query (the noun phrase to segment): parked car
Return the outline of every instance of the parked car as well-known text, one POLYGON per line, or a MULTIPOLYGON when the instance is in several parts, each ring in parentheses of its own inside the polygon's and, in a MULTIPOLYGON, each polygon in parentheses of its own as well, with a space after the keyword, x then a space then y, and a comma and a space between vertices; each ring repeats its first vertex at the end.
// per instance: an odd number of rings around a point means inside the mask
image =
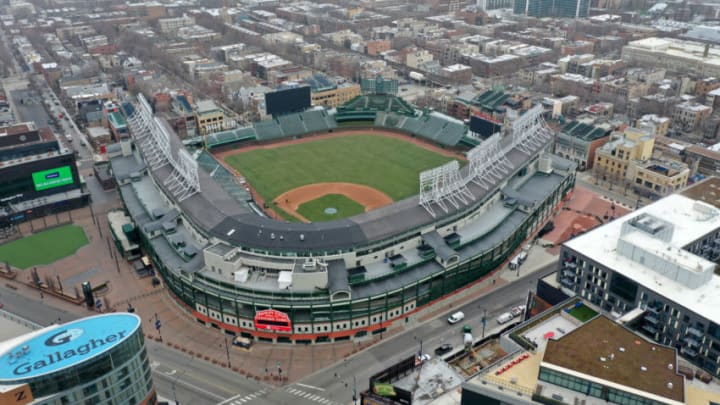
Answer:
POLYGON ((450 324, 454 324, 460 321, 465 317, 463 312, 459 311, 450 316, 448 319, 448 321, 450 324))
POLYGON ((427 354, 428 353, 424 353, 419 356, 419 357, 422 362, 426 362, 431 360, 431 355, 427 354))
POLYGON ((232 345, 248 349, 252 346, 252 340, 248 338, 237 336, 233 338, 232 345))
POLYGON ((448 343, 445 343, 435 349, 434 352, 436 356, 441 356, 448 353, 453 349, 452 345, 448 343))
POLYGON ((512 320, 514 317, 511 312, 506 312, 498 316, 496 320, 497 320, 498 324, 503 324, 508 322, 512 320))
POLYGON ((526 306, 524 305, 520 305, 513 307, 511 310, 511 314, 515 317, 517 317, 521 315, 525 312, 526 308, 526 306))

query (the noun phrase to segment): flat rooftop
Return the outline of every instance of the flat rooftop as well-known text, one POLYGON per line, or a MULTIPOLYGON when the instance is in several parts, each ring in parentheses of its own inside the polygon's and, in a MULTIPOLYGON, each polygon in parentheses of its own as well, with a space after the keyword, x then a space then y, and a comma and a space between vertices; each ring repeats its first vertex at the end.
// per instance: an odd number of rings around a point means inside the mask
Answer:
POLYGON ((676 373, 677 366, 675 349, 645 341, 629 330, 603 316, 599 316, 557 340, 548 341, 541 367, 549 365, 562 368, 618 384, 679 402, 684 402, 684 377, 676 373), (670 382, 673 388, 668 388, 670 382))
POLYGON ((678 193, 684 196, 692 199, 702 201, 715 207, 720 209, 720 178, 716 177, 710 177, 689 187, 678 193))
MULTIPOLYGON (((720 210, 708 204, 702 203, 685 195, 681 194, 670 195, 654 203, 635 211, 566 242, 564 246, 581 254, 638 283, 646 288, 675 302, 716 323, 720 323, 720 284, 720 276, 714 274, 710 281, 693 290, 682 284, 664 276, 655 270, 630 259, 617 252, 617 246, 623 223, 640 215, 647 214, 673 224, 674 230, 668 245, 674 248, 682 248, 720 228, 720 210)), ((683 250, 683 255, 699 257, 683 250)), ((691 193, 703 193, 696 190, 691 193)))

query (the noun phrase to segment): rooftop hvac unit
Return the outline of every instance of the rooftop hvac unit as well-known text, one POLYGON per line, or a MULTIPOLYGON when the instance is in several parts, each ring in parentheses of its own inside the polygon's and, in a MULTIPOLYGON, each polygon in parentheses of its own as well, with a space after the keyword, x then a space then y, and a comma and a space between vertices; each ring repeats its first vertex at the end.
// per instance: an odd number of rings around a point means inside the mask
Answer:
POLYGON ((538 163, 538 171, 543 173, 548 174, 552 173, 552 159, 547 155, 543 155, 539 158, 538 163))

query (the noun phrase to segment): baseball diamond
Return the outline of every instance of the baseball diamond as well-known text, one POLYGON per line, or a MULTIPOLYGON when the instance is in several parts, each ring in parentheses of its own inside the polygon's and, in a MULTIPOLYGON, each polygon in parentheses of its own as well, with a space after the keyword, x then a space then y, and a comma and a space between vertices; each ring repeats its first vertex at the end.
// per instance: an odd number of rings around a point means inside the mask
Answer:
POLYGON ((274 343, 320 343, 354 339, 384 331, 389 325, 442 298, 485 277, 507 260, 525 242, 540 230, 575 184, 575 163, 549 153, 553 134, 544 123, 542 106, 535 107, 504 126, 504 130, 485 141, 474 137, 463 122, 434 111, 420 110, 394 95, 372 94, 358 97, 332 111, 320 108, 278 116, 238 129, 207 135, 197 149, 188 151, 165 123, 155 117, 143 95, 122 105, 137 153, 127 144, 111 155, 111 163, 126 210, 138 227, 142 249, 148 254, 175 300, 200 322, 224 331, 274 343), (375 191, 372 201, 364 200, 371 192, 354 193, 342 183, 375 191), (262 207, 276 205, 280 208, 272 219, 262 207), (311 194, 291 194, 307 187, 317 187, 311 194))
MULTIPOLYGON (((286 206, 289 195, 278 199, 281 194, 303 186, 319 183, 347 183, 367 186, 391 198, 387 203, 416 195, 419 186, 418 175, 421 171, 446 163, 450 158, 429 148, 423 148, 420 142, 406 142, 407 137, 389 137, 387 133, 369 134, 358 134, 354 131, 349 134, 337 133, 333 136, 320 138, 312 137, 304 138, 301 142, 279 143, 261 148, 238 149, 236 155, 227 151, 222 157, 226 164, 243 176, 251 188, 266 202, 272 201, 268 208, 275 209, 281 201, 286 206)), ((364 210, 354 210, 324 220, 341 218, 364 212, 364 210)), ((322 189, 315 188, 318 198, 326 194, 322 189)), ((352 195, 343 194, 354 200, 352 195)), ((371 208, 379 207, 375 203, 371 208)))

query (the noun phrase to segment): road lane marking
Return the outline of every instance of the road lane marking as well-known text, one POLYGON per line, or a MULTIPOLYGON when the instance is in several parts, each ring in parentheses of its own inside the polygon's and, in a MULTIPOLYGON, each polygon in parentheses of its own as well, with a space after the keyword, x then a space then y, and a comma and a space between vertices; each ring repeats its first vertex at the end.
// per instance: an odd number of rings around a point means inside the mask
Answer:
POLYGON ((218 405, 222 405, 227 404, 237 399, 242 394, 238 394, 236 395, 231 397, 217 404, 218 405))
POLYGON ((319 391, 325 391, 325 389, 318 387, 313 386, 300 383, 296 383, 296 385, 307 388, 319 391))

